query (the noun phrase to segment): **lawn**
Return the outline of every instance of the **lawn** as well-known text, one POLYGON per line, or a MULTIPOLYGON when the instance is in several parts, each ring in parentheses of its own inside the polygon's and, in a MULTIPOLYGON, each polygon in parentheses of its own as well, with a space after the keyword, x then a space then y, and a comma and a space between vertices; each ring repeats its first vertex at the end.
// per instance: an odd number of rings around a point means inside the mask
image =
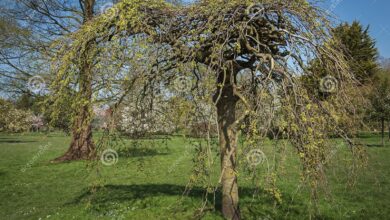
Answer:
MULTIPOLYGON (((204 191, 200 183, 195 184, 188 195, 183 195, 192 173, 195 150, 194 145, 178 136, 163 139, 145 140, 140 142, 143 146, 133 147, 134 143, 129 140, 123 140, 117 164, 110 166, 104 166, 97 161, 95 167, 93 162, 83 161, 51 165, 50 161, 65 151, 71 138, 60 133, 41 134, 29 133, 27 134, 0 134, 0 219, 190 219, 198 214, 204 200, 204 191)), ((356 171, 355 184, 348 184, 351 171, 347 165, 351 162, 347 149, 340 148, 334 156, 335 166, 329 167, 327 193, 323 193, 318 206, 318 219, 388 219, 390 215, 390 145, 383 147, 379 146, 380 141, 378 136, 365 134, 360 137, 367 145, 368 164, 366 168, 356 171)), ((278 170, 276 185, 282 196, 281 204, 275 201, 263 183, 269 166, 273 166, 273 155, 278 149, 271 142, 261 145, 268 158, 267 162, 258 168, 259 182, 252 182, 249 174, 246 170, 239 171, 240 197, 240 205, 243 219, 309 219, 310 203, 308 189, 300 183, 299 163, 297 157, 292 149, 287 149, 283 165, 278 170)), ((208 203, 201 219, 222 219, 220 212, 219 195, 217 191, 215 211, 208 203)), ((215 163, 212 181, 217 182, 219 164, 215 163)), ((209 196, 209 201, 214 198, 209 196)), ((194 144, 198 140, 192 140, 194 144)))

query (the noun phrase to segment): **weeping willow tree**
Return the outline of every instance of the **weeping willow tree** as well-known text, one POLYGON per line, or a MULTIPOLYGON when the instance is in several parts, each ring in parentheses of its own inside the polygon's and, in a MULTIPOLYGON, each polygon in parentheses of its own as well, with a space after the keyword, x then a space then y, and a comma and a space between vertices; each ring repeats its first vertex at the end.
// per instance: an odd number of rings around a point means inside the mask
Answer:
MULTIPOLYGON (((141 101, 159 94, 171 98, 176 95, 192 103, 187 105, 194 108, 185 112, 190 118, 194 114, 200 114, 200 109, 195 106, 199 100, 210 104, 210 116, 215 111, 218 131, 221 172, 219 180, 222 190, 222 214, 227 219, 240 219, 238 175, 238 134, 244 129, 245 151, 249 152, 266 138, 270 131, 277 131, 276 138, 285 138, 295 148, 301 160, 304 180, 312 187, 312 198, 317 198, 317 188, 323 181, 327 155, 333 146, 328 139, 336 135, 344 138, 354 155, 362 151, 350 136, 354 121, 348 120, 354 110, 348 95, 355 81, 343 56, 337 49, 338 42, 332 42, 330 25, 325 12, 306 0, 282 1, 273 0, 263 1, 235 0, 203 0, 187 6, 171 4, 161 0, 122 0, 108 12, 87 22, 80 30, 54 45, 61 48, 56 65, 57 79, 52 86, 54 102, 60 104, 74 78, 75 69, 88 59, 98 62, 90 71, 101 76, 100 90, 94 97, 105 95, 109 101, 115 116, 115 111, 127 95, 137 93, 141 101), (310 71, 309 65, 311 60, 316 60, 330 75, 324 78, 322 74, 310 71), (191 88, 187 90, 179 89, 178 93, 170 92, 172 87, 183 87, 183 77, 190 81, 184 85, 191 88), (92 41, 96 46, 96 51, 86 58, 85 54, 89 49, 92 41), (314 83, 308 87, 307 81, 314 83), (327 98, 321 98, 325 93, 327 98)), ((86 101, 80 97, 79 103, 86 101)))

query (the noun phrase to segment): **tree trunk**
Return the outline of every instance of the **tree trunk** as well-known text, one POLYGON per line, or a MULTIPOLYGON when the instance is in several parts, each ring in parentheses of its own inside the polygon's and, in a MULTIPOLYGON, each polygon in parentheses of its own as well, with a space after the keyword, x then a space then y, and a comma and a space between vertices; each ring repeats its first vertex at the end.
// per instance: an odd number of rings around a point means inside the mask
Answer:
MULTIPOLYGON (((231 219, 236 220, 240 219, 238 186, 237 179, 236 165, 237 129, 232 126, 236 120, 236 113, 235 111, 238 98, 234 94, 232 84, 231 86, 229 77, 225 82, 221 95, 220 95, 217 103, 218 125, 220 137, 219 144, 220 144, 221 160, 221 168, 222 172, 221 176, 222 190, 222 210, 223 216, 227 219, 231 219)), ((219 82, 224 82, 222 81, 220 76, 219 82)), ((215 96, 217 97, 219 93, 215 96)))
POLYGON ((384 133, 385 129, 384 125, 385 127, 385 121, 383 117, 381 120, 381 130, 382 142, 382 146, 384 146, 384 140, 385 134, 384 133))
POLYGON ((72 140, 70 146, 68 150, 64 155, 60 157, 55 159, 54 162, 59 162, 77 160, 90 159, 94 158, 95 154, 95 146, 93 142, 92 135, 92 126, 91 124, 93 116, 92 113, 92 105, 91 101, 92 95, 92 74, 91 69, 87 61, 83 65, 83 74, 80 79, 81 81, 80 93, 82 105, 76 117, 72 130, 72 140))
MULTIPOLYGON (((72 129, 72 140, 69 149, 64 155, 53 160, 52 162, 61 162, 75 160, 91 159, 95 157, 95 146, 92 137, 92 126, 91 124, 93 116, 92 111, 92 80, 93 74, 92 69, 91 52, 95 42, 89 42, 81 55, 80 72, 78 98, 77 102, 81 103, 80 108, 77 113, 72 129)), ((84 11, 84 18, 83 22, 85 23, 93 19, 94 14, 93 9, 96 0, 82 0, 84 11)))

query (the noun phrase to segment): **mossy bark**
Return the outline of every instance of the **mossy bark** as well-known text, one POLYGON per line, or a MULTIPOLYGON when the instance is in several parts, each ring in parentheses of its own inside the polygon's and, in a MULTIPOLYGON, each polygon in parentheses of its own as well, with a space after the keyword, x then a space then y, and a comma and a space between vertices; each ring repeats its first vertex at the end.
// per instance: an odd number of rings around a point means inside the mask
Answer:
POLYGON ((239 200, 237 173, 236 167, 237 165, 236 157, 237 151, 237 129, 234 125, 236 118, 236 106, 238 99, 234 94, 234 92, 230 77, 223 74, 221 74, 219 78, 219 85, 223 85, 222 91, 216 95, 217 104, 218 124, 220 137, 219 141, 221 156, 221 167, 222 177, 221 181, 222 185, 222 210, 223 216, 227 219, 232 219, 236 220, 240 219, 239 200))
MULTIPOLYGON (((91 124, 93 116, 92 109, 92 81, 93 73, 92 68, 93 62, 90 58, 94 46, 94 42, 89 42, 86 46, 85 50, 81 53, 80 74, 79 81, 78 102, 81 103, 80 108, 75 111, 77 111, 72 130, 72 139, 68 151, 64 155, 53 160, 52 162, 60 162, 78 160, 91 159, 95 157, 95 146, 92 137, 92 126, 91 124)), ((92 20, 94 16, 94 12, 93 9, 95 4, 95 0, 83 0, 83 6, 84 18, 83 22, 84 24, 92 20)))

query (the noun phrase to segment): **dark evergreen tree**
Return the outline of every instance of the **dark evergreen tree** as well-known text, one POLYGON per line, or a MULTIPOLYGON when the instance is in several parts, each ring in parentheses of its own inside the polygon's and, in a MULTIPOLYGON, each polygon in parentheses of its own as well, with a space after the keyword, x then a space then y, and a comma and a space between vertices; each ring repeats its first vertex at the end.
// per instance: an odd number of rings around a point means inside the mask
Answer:
POLYGON ((347 57, 352 71, 355 76, 361 83, 365 83, 368 79, 372 77, 377 70, 377 64, 378 52, 373 39, 369 34, 369 25, 365 29, 358 21, 354 21, 352 24, 344 23, 340 25, 334 29, 334 37, 341 42, 342 48, 344 52, 347 57))
MULTIPOLYGON (((373 78, 374 74, 379 71, 378 62, 378 51, 376 47, 374 39, 369 34, 369 27, 364 28, 358 21, 354 21, 352 24, 346 23, 341 24, 333 29, 332 30, 333 38, 323 44, 332 45, 341 45, 341 49, 344 55, 343 59, 347 60, 352 74, 360 85, 370 85, 369 83, 373 78)), ((334 92, 336 92, 339 86, 337 82, 342 81, 337 74, 327 71, 322 62, 321 63, 317 57, 316 59, 311 60, 309 69, 312 75, 303 76, 302 79, 305 83, 308 89, 311 90, 311 94, 320 98, 326 98, 334 92), (322 79, 322 81, 318 81, 318 79, 322 79), (321 87, 327 87, 325 89, 321 87)))

